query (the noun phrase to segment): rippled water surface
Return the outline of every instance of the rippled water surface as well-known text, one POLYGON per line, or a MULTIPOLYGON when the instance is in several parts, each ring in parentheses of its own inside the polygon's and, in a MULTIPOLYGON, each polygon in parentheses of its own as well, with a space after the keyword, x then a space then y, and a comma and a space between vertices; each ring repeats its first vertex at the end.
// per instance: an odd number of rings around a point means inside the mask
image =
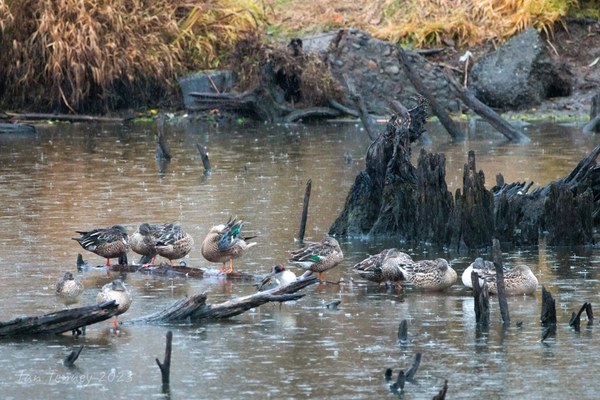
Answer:
MULTIPOLYGON (((407 369, 416 351, 424 354, 415 382, 406 384, 402 399, 432 398, 448 379, 448 398, 595 398, 600 388, 596 378, 600 362, 599 326, 583 323, 580 333, 568 328, 569 317, 587 300, 598 309, 600 286, 596 270, 600 254, 596 249, 529 248, 505 251, 505 264, 528 263, 541 283, 536 296, 509 298, 512 325, 503 331, 496 301, 492 298, 492 323, 487 333, 476 330, 472 297, 459 283, 444 293, 422 293, 407 286, 403 292, 377 287, 354 276, 350 268, 360 260, 387 247, 399 247, 417 259, 446 257, 460 274, 478 254, 455 254, 433 249, 412 247, 392 240, 342 239, 345 262, 326 274, 329 280, 345 279, 341 285, 314 285, 301 291, 307 295, 299 301, 283 304, 267 304, 222 323, 176 326, 124 325, 120 337, 110 333, 110 321, 89 326, 85 337, 18 338, 0 341, 0 391, 2 399, 159 398, 237 399, 296 398, 355 399, 394 398, 382 376, 386 368, 407 369), (542 283, 555 296, 560 324, 556 337, 541 343, 540 311, 542 283), (170 393, 161 393, 160 374, 154 358, 164 358, 165 334, 170 328, 174 335, 170 393), (64 368, 62 358, 81 344, 86 345, 74 368, 64 368), (410 344, 397 344, 398 323, 407 319, 410 344), (342 300, 338 310, 324 308, 325 302, 342 300)), ((64 270, 74 271, 78 252, 96 266, 105 260, 82 250, 72 238, 76 231, 122 223, 133 233, 138 223, 179 221, 196 239, 196 246, 185 260, 188 266, 216 268, 201 257, 200 244, 208 229, 234 215, 246 220, 248 234, 256 234, 258 244, 236 263, 236 268, 262 276, 276 263, 284 262, 297 234, 306 180, 313 179, 306 239, 318 241, 333 223, 358 172, 362 169, 368 140, 365 133, 353 124, 314 126, 260 126, 224 130, 186 123, 166 125, 166 136, 174 160, 162 170, 155 161, 155 128, 153 124, 111 125, 54 125, 40 127, 37 136, 0 135, 0 320, 59 311, 63 306, 54 298, 53 285, 64 270), (214 172, 205 176, 196 143, 207 145, 214 172)), ((468 150, 476 150, 478 169, 485 171, 489 188, 501 172, 507 182, 532 180, 540 186, 567 174, 600 140, 581 134, 576 126, 538 124, 523 127, 532 140, 531 144, 512 144, 480 125, 472 125, 468 141, 455 143, 435 125, 429 126, 431 142, 425 148, 447 154, 447 180, 452 191, 459 189, 468 150)), ((123 276, 135 298, 130 310, 120 318, 123 322, 160 310, 186 295, 207 291, 209 304, 254 292, 251 282, 211 278, 160 277, 138 272, 123 276)), ((94 304, 97 290, 110 279, 101 273, 78 273, 86 287, 81 305, 94 304)))

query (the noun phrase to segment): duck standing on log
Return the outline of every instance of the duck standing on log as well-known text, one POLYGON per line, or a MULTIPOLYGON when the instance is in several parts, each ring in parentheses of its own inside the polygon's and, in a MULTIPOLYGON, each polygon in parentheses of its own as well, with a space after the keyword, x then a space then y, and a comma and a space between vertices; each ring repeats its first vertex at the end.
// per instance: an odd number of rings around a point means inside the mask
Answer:
MULTIPOLYGON (((534 294, 537 289, 538 284, 538 280, 531 270, 527 265, 522 264, 511 268, 504 268, 504 276, 505 293, 507 296, 524 295, 529 295, 534 294)), ((463 283, 467 288, 472 288, 471 271, 475 272, 479 277, 480 284, 485 283, 487 285, 489 293, 495 295, 497 294, 496 276, 495 265, 489 261, 485 261, 481 258, 478 258, 467 267, 463 273, 462 278, 463 283)))
POLYGON ((263 279, 260 284, 254 285, 258 291, 263 291, 272 289, 280 286, 284 286, 289 284, 297 279, 296 275, 291 271, 287 270, 282 264, 278 264, 272 268, 272 272, 267 275, 263 279))
POLYGON ((78 280, 76 280, 71 272, 65 272, 63 276, 56 282, 55 289, 55 293, 61 300, 66 306, 77 303, 79 300, 84 290, 84 286, 82 282, 78 280))
POLYGON ((305 270, 317 273, 319 280, 322 281, 322 273, 337 266, 343 259, 343 253, 337 240, 326 233, 320 242, 312 243, 307 243, 305 247, 299 249, 291 252, 290 262, 305 270))
POLYGON ((457 280, 457 272, 449 265, 448 261, 442 258, 432 260, 423 260, 400 266, 405 279, 410 282, 416 287, 421 289, 433 291, 442 291, 452 286, 457 280))
POLYGON ((201 253, 206 260, 213 262, 222 264, 220 272, 231 273, 234 271, 233 264, 233 260, 242 256, 247 249, 257 244, 256 242, 247 242, 255 237, 242 237, 242 230, 245 221, 234 218, 230 218, 226 224, 217 225, 212 227, 202 243, 201 253), (226 269, 226 262, 229 262, 229 269, 226 269))
POLYGON ((119 258, 127 254, 128 246, 128 234, 126 228, 121 225, 113 225, 112 227, 106 228, 99 228, 89 231, 76 231, 82 237, 72 239, 77 241, 85 250, 92 252, 102 257, 106 258, 106 266, 109 267, 111 258, 119 258))
POLYGON ((413 264, 414 262, 408 254, 402 252, 395 248, 386 249, 379 253, 368 257, 362 261, 353 266, 353 269, 363 278, 381 285, 383 283, 391 282, 397 287, 399 287, 399 282, 405 278, 399 265, 413 264))
POLYGON ((168 227, 168 224, 157 224, 141 223, 129 239, 129 244, 132 251, 142 256, 138 263, 145 267, 153 264, 158 252, 156 248, 156 245, 160 237, 163 230, 168 227))
POLYGON ((167 224, 161 231, 156 243, 156 249, 159 255, 169 260, 169 264, 173 266, 173 260, 180 259, 186 256, 191 250, 194 244, 194 240, 192 236, 183 230, 179 224, 167 224))
POLYGON ((115 331, 117 330, 118 322, 117 316, 123 314, 129 309, 132 302, 132 298, 129 290, 120 278, 109 283, 105 284, 97 295, 96 300, 97 304, 101 304, 110 301, 114 300, 118 307, 113 324, 115 331))

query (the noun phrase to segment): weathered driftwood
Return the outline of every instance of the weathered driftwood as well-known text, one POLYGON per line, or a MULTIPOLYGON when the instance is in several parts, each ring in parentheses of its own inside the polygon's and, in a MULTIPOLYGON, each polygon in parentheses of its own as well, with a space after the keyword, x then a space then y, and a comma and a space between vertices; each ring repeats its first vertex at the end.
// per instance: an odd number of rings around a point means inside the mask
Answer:
POLYGON ((487 121, 510 141, 525 143, 531 142, 529 138, 510 124, 509 122, 505 120, 493 110, 485 104, 480 101, 474 94, 460 85, 448 70, 446 70, 445 75, 456 95, 472 110, 482 117, 487 121))
POLYGON ((229 318, 240 314, 248 310, 259 306, 268 302, 283 302, 292 300, 296 300, 304 296, 303 294, 295 294, 295 292, 318 281, 316 276, 311 275, 306 277, 298 279, 290 284, 266 291, 258 292, 254 294, 237 298, 218 304, 206 304, 207 294, 203 293, 188 297, 177 301, 166 309, 150 315, 133 320, 123 322, 126 323, 158 323, 162 324, 167 323, 208 322, 229 318))
MULTIPOLYGON (((154 275, 163 276, 182 276, 194 278, 224 278, 234 280, 239 280, 254 281, 262 279, 262 276, 252 274, 237 270, 230 273, 224 273, 215 269, 207 269, 177 265, 172 266, 164 263, 158 265, 149 265, 143 268, 139 265, 123 265, 119 264, 110 266, 110 271, 117 272, 137 272, 154 275)), ((105 267, 100 266, 96 267, 90 267, 101 269, 105 267)))
POLYGON ((593 316, 591 304, 587 302, 585 302, 577 313, 573 312, 570 320, 568 324, 578 332, 580 328, 581 314, 585 311, 588 319, 588 325, 593 324, 593 316))
POLYGON ((261 69, 261 77, 259 86, 254 89, 240 93, 206 93, 192 92, 188 94, 195 98, 195 110, 204 111, 218 109, 252 117, 262 121, 273 122, 294 122, 299 120, 321 118, 328 118, 340 116, 341 112, 337 109, 326 107, 309 107, 302 109, 296 109, 288 104, 281 89, 277 84, 276 74, 271 64, 264 64, 261 69))
POLYGON ((409 79, 419 94, 420 94, 427 99, 433 111, 452 138, 456 140, 463 140, 465 135, 458 125, 453 121, 445 110, 438 102, 435 97, 425 86, 418 75, 413 69, 404 51, 401 46, 397 46, 397 52, 398 58, 400 63, 403 67, 409 79))
POLYGON ((503 322, 506 325, 510 323, 510 319, 507 300, 506 297, 504 279, 504 272, 502 258, 502 253, 500 247, 500 243, 498 239, 494 239, 492 247, 493 253, 493 259, 496 275, 497 296, 503 322))
POLYGON ((308 209, 310 198, 312 185, 312 181, 310 178, 307 182, 305 192, 303 203, 303 208, 301 216, 300 225, 299 231, 297 236, 296 241, 303 244, 304 239, 305 231, 308 215, 308 209))
POLYGON ((117 313, 117 306, 114 301, 110 301, 98 305, 69 309, 34 317, 21 317, 5 322, 0 322, 0 337, 27 335, 58 334, 75 330, 79 328, 109 319, 117 313))
POLYGON ((109 117, 86 115, 61 114, 41 113, 19 113, 5 112, 5 114, 15 120, 50 120, 72 122, 95 122, 118 123, 122 123, 126 121, 126 118, 114 117, 109 117))
POLYGON ((583 128, 583 132, 589 134, 597 132, 600 132, 600 93, 595 94, 592 99, 592 104, 590 110, 590 120, 583 128))

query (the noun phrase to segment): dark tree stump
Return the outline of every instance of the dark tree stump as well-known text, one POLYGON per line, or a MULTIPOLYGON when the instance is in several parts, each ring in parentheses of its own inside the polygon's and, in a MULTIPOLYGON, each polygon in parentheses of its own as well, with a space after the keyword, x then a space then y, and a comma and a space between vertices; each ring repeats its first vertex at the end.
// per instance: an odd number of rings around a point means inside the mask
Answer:
POLYGON ((452 248, 460 249, 464 246, 470 249, 476 249, 488 247, 492 241, 494 230, 494 222, 493 217, 494 203, 492 193, 485 188, 485 179, 483 171, 476 172, 475 152, 469 151, 467 164, 464 165, 463 182, 463 191, 457 190, 455 197, 455 206, 450 221, 449 228, 452 248))
POLYGON ((550 245, 583 245, 593 242, 592 232, 593 224, 593 198, 592 191, 588 190, 578 195, 569 190, 566 184, 557 183, 550 186, 549 194, 545 203, 543 226, 548 233, 547 243, 550 245))

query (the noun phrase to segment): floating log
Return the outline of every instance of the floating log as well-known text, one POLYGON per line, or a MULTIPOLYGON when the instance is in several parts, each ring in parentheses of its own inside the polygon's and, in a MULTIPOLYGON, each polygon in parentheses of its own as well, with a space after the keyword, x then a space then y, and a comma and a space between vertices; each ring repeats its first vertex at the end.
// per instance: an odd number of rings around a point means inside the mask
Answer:
POLYGON ((173 335, 172 331, 168 331, 166 335, 166 343, 165 354, 163 362, 161 363, 158 358, 154 358, 161 372, 162 384, 163 391, 168 390, 170 382, 170 368, 171 364, 172 342, 173 335))
POLYGON ((472 93, 459 84, 449 71, 446 68, 445 75, 455 93, 463 102, 467 106, 482 117, 508 139, 511 141, 523 143, 529 143, 530 139, 504 119, 493 110, 481 101, 472 93))
POLYGON ((308 214, 308 209, 311 192, 312 185, 312 181, 313 180, 309 179, 306 184, 305 193, 303 203, 303 208, 301 216, 300 226, 298 235, 296 241, 300 243, 303 243, 308 214))
POLYGON ((413 69, 404 51, 401 46, 397 46, 397 55, 400 63, 403 67, 409 79, 419 94, 420 94, 427 99, 433 111, 452 138, 456 140, 463 140, 465 135, 457 124, 453 121, 445 110, 437 101, 435 97, 425 86, 418 75, 413 69))
POLYGON ((20 113, 6 112, 4 113, 14 120, 48 120, 72 122, 94 122, 117 123, 122 123, 126 121, 126 118, 114 117, 109 117, 86 115, 61 114, 41 113, 20 113))
POLYGON ((492 245, 494 265, 496 273, 496 278, 497 296, 503 322, 506 326, 510 323, 510 319, 507 300, 506 297, 504 279, 504 272, 502 258, 502 253, 500 247, 500 243, 498 239, 494 239, 492 245))
POLYGON ((206 293, 197 294, 177 301, 166 309, 153 314, 130 321, 126 321, 123 323, 162 323, 211 322, 229 318, 240 314, 248 310, 259 306, 268 302, 283 302, 302 298, 304 294, 295 294, 295 292, 318 281, 316 276, 310 275, 304 278, 300 278, 290 284, 250 295, 232 299, 223 303, 215 304, 206 304, 207 297, 206 293))
POLYGON ((79 328, 109 319, 117 314, 117 304, 113 301, 109 301, 98 305, 68 309, 39 316, 31 317, 21 317, 5 322, 0 322, 0 337, 28 335, 58 334, 75 330, 79 328))

